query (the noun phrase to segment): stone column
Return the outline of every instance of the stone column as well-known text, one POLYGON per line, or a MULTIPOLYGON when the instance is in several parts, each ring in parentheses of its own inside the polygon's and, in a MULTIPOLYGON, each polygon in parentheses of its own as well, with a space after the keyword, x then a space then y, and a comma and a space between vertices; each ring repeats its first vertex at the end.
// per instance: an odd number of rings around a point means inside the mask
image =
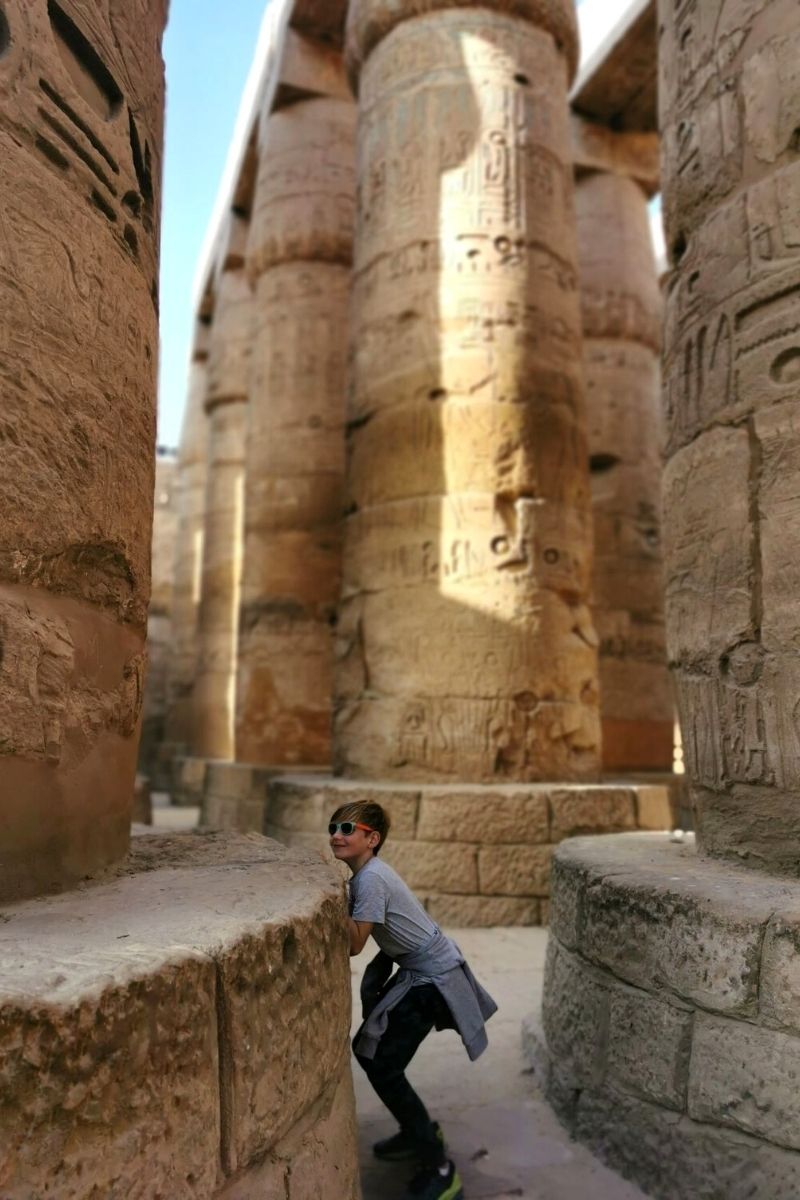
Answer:
POLYGON ((0 900, 61 887, 124 855, 128 845, 144 673, 154 472, 158 262, 163 85, 160 41, 166 16, 165 0, 112 7, 67 5, 43 0, 4 0, 0 8, 0 357, 2 379, 0 533, 0 900))
POLYGON ((780 1, 751 8, 718 1, 704 5, 663 6, 662 104, 666 235, 671 259, 665 356, 665 397, 668 457, 665 490, 668 643, 677 685, 685 755, 701 844, 706 852, 762 868, 800 874, 800 667, 797 599, 800 576, 800 408, 797 389, 800 367, 796 294, 800 281, 800 166, 797 162, 798 105, 795 72, 800 35, 797 5, 780 1))
POLYGON ((567 93, 577 48, 573 3, 532 0, 488 5, 354 0, 349 13, 348 48, 351 73, 359 89, 359 209, 356 241, 352 380, 348 429, 348 511, 336 686, 335 767, 351 776, 474 781, 594 778, 600 747, 596 641, 588 604, 591 570, 591 528, 567 93))
POLYGON ((250 418, 247 446, 244 560, 239 632, 236 728, 236 760, 247 763, 324 765, 330 762, 333 628, 340 587, 344 460, 345 381, 355 179, 355 107, 351 101, 316 98, 264 117, 260 137, 260 163, 248 251, 248 268, 254 284, 254 323, 250 418))
POLYGON ((252 331, 252 295, 243 266, 223 271, 219 281, 211 333, 205 406, 209 422, 208 467, 200 610, 198 624, 198 665, 193 704, 193 754, 200 758, 232 759, 234 751, 234 703, 237 635, 242 549, 245 447, 252 331))
POLYGON ((662 308, 645 194, 638 182, 614 171, 578 171, 576 199, 595 542, 593 589, 593 613, 600 643, 600 684, 604 769, 609 770, 672 770, 674 716, 664 634, 663 569, 660 527, 660 355, 662 308))
POLYGON ((197 637, 204 534, 208 455, 208 435, 209 423, 205 410, 207 383, 207 350, 198 339, 195 343, 190 369, 187 399, 178 454, 178 529, 174 567, 171 643, 168 686, 169 702, 167 741, 185 748, 192 742, 192 699, 197 669, 197 637))

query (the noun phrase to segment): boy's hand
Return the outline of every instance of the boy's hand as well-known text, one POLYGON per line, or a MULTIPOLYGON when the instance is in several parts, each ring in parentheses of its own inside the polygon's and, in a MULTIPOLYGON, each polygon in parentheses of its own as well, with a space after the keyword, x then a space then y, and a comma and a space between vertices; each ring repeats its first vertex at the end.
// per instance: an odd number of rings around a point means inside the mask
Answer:
POLYGON ((373 926, 372 922, 366 922, 356 921, 352 918, 349 918, 350 954, 351 957, 360 954, 372 932, 373 926))

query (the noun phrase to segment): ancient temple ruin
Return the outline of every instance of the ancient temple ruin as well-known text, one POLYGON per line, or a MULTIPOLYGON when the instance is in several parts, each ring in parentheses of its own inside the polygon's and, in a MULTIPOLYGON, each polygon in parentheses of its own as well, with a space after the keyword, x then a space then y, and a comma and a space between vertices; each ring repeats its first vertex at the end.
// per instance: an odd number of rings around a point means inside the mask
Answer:
MULTIPOLYGON (((325 848, 325 815, 347 796, 376 794, 391 802, 396 828, 387 853, 440 919, 468 925, 546 921, 552 847, 575 833, 669 828, 674 712, 666 664, 659 509, 658 368, 662 307, 645 206, 658 187, 658 137, 653 129, 623 132, 567 101, 579 51, 572 3, 512 13, 351 3, 345 45, 310 52, 293 31, 262 54, 260 85, 245 111, 238 154, 223 192, 197 299, 197 334, 180 463, 188 463, 187 494, 198 496, 193 449, 209 437, 201 577, 199 603, 181 606, 173 637, 175 695, 173 794, 181 802, 202 804, 203 822, 325 848), (216 458, 218 399, 207 353, 235 376, 240 450, 216 458), (240 299, 231 315, 232 272, 240 299), (185 651, 195 641, 194 673, 185 651)), ((192 572, 184 554, 199 525, 195 501, 185 506, 175 583, 192 572)))
POLYGON ((580 74, 573 0, 271 0, 199 278, 185 420, 176 461, 155 458, 157 282, 166 0, 0 0, 0 280, 3 395, 0 560, 0 1016, 0 1192, 4 1200, 97 1196, 359 1200, 349 1048, 350 985, 341 877, 320 858, 328 812, 346 798, 378 797, 394 817, 387 855, 442 924, 551 924, 544 1006, 525 1029, 526 1052, 553 1107, 577 1138, 663 1200, 793 1200, 800 1192, 800 1027, 796 537, 798 14, 796 0, 642 0, 580 74), (204 830, 187 836, 129 833, 141 731, 141 768, 178 803, 198 803, 204 830), (674 835, 673 684, 698 838, 674 835), (661 191, 670 264, 661 281, 649 240, 647 202, 661 191))

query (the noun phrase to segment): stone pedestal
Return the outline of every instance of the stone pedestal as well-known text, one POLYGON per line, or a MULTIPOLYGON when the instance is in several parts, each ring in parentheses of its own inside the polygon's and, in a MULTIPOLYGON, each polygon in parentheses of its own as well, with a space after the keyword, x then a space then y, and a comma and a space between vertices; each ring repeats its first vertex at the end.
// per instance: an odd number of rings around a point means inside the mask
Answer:
POLYGON ((198 666, 193 701, 192 753, 198 756, 229 759, 233 757, 236 656, 242 553, 245 455, 248 413, 249 370, 252 347, 252 295, 242 266, 222 272, 211 331, 206 408, 209 420, 208 465, 200 608, 198 620, 198 666))
POLYGON ((167 3, 88 6, 32 0, 5 0, 0 11, 0 211, 3 215, 0 284, 2 391, 0 498, 0 791, 0 900, 66 886, 127 851, 144 676, 153 493, 163 75, 160 47, 167 3))
POLYGON ((130 857, 115 872, 66 896, 5 906, 0 966, 0 1059, 4 1067, 0 1109, 0 1179, 4 1200, 29 1200, 51 1194, 67 1197, 118 1196, 139 1200, 162 1196, 194 1200, 248 1200, 263 1197, 360 1199, 349 1042, 350 973, 341 881, 316 855, 287 850, 259 837, 149 835, 134 839, 130 857))
POLYGON ((356 236, 343 597, 337 634, 335 769, 354 778, 502 782, 597 777, 600 745, 596 640, 590 615, 591 525, 567 91, 576 42, 572 2, 464 5, 358 0, 349 9, 348 58, 358 86, 360 204, 356 236))
POLYGON ((598 785, 499 784, 495 786, 380 783, 342 780, 323 775, 282 775, 264 770, 221 764, 209 768, 207 811, 220 824, 234 817, 288 845, 315 849, 329 855, 328 818, 338 806, 356 800, 375 800, 388 810, 393 824, 382 858, 396 868, 438 923, 454 926, 534 925, 548 922, 550 886, 550 865, 554 847, 564 839, 585 834, 670 828, 669 790, 663 785, 602 784, 598 785))
POLYGON ((672 770, 675 715, 667 662, 664 622, 664 588, 661 533, 660 386, 659 354, 663 307, 652 246, 646 195, 637 181, 612 171, 578 169, 576 200, 590 458, 594 522, 593 613, 599 641, 600 696, 603 740, 603 766, 606 771, 672 770))
POLYGON ((552 872, 551 932, 542 1020, 528 1026, 527 1050, 546 1094, 572 1132, 658 1200, 692 1200, 724 1196, 726 1200, 793 1200, 800 1189, 800 1106, 796 1081, 800 1070, 800 884, 698 858, 692 843, 677 846, 662 834, 573 840, 556 851, 552 872))
POLYGON ((248 245, 248 269, 254 284, 254 317, 249 430, 247 439, 244 550, 238 644, 236 724, 236 759, 245 762, 289 765, 329 763, 334 624, 340 587, 344 475, 344 433, 349 294, 355 183, 355 107, 350 100, 319 98, 301 101, 262 119, 259 171, 248 245))

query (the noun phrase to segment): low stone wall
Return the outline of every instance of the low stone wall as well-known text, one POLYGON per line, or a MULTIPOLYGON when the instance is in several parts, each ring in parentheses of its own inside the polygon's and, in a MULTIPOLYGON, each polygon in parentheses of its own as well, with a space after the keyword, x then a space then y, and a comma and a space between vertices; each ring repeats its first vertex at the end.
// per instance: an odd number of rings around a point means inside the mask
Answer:
POLYGON ((3 1200, 255 1200, 357 1200, 360 1195, 349 1043, 350 974, 341 882, 317 855, 288 850, 258 836, 150 835, 136 838, 127 863, 75 892, 5 907, 0 944, 0 1192, 3 1200))
POLYGON ((541 1024, 532 1020, 526 1032, 526 1050, 554 1107, 573 1135, 660 1200, 796 1200, 800 1186, 800 885, 697 857, 693 843, 678 846, 662 835, 576 839, 560 848, 554 860, 550 940, 541 1024))
POLYGON ((393 827, 383 856, 415 890, 437 922, 456 927, 542 924, 548 921, 551 857, 556 844, 579 833, 645 829, 666 829, 671 825, 668 789, 661 785, 508 785, 495 787, 470 785, 368 784, 333 778, 319 773, 279 775, 269 769, 230 764, 209 764, 201 821, 213 827, 258 829, 286 845, 316 849, 329 856, 327 825, 330 814, 341 804, 360 799, 375 799, 389 810, 393 827))

